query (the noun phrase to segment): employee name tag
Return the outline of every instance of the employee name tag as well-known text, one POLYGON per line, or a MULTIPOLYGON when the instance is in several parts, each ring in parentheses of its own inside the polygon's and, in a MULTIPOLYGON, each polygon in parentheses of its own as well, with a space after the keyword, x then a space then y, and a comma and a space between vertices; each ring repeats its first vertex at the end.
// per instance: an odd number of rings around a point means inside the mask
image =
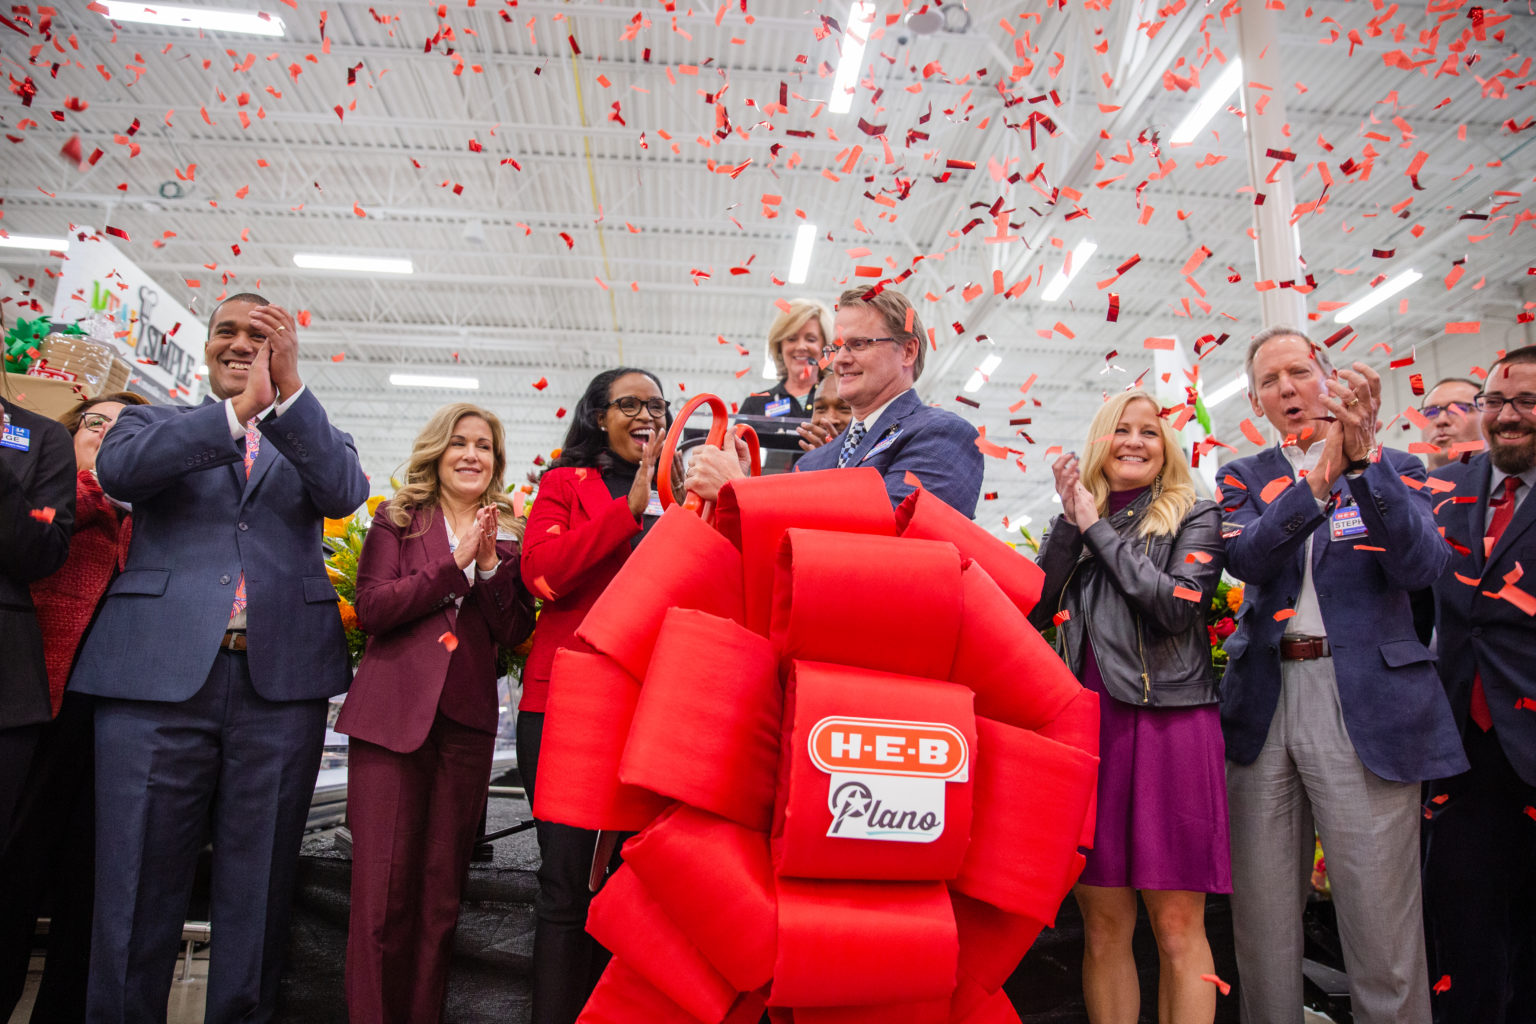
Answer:
POLYGON ((664 511, 658 493, 652 492, 643 514, 648 517, 658 517, 662 515, 664 511))
POLYGON ((1330 528, 1331 540, 1335 542, 1366 535, 1367 531, 1358 506, 1351 504, 1336 508, 1330 518, 1330 528))
POLYGON ((0 446, 23 451, 30 450, 30 428, 21 427, 7 422, 0 437, 0 446))
POLYGON ((786 397, 768 403, 765 408, 765 415, 769 417, 777 417, 786 415, 790 412, 792 403, 790 398, 786 397))

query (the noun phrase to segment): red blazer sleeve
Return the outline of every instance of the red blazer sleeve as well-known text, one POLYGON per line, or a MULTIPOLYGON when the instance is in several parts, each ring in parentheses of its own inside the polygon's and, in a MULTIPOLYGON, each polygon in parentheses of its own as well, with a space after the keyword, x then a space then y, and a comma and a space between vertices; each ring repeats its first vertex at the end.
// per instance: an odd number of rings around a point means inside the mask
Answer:
POLYGON ((514 648, 531 634, 534 623, 533 597, 520 578, 520 554, 518 542, 510 540, 497 540, 497 552, 502 564, 490 579, 476 579, 472 593, 486 620, 493 637, 502 647, 514 648))
MULTIPOLYGON (((445 559, 408 571, 404 569, 403 546, 419 539, 408 535, 418 526, 419 517, 413 517, 412 525, 397 528, 388 516, 389 502, 380 505, 365 539, 359 562, 355 604, 360 627, 369 635, 378 635, 448 606, 467 592, 469 585, 450 553, 445 559)), ((434 512, 428 530, 437 522, 434 512)))
POLYGON ((531 591, 547 600, 557 599, 577 588, 592 568, 626 544, 642 530, 624 498, 612 498, 595 519, 579 513, 581 486, 603 486, 594 467, 582 471, 568 466, 546 472, 530 514, 522 542, 521 576, 531 591))

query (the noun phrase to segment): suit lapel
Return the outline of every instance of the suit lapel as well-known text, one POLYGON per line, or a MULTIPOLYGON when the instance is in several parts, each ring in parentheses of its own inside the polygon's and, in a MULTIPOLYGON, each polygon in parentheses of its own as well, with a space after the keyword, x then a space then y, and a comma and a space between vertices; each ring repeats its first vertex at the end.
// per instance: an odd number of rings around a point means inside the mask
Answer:
POLYGON ((880 443, 901 429, 901 423, 912 411, 915 405, 921 405, 917 400, 915 389, 909 389, 897 398, 882 414, 879 421, 866 434, 848 461, 849 466, 860 465, 880 443))
POLYGON ((584 474, 581 468, 577 469, 574 484, 580 504, 588 519, 597 519, 603 514, 612 499, 597 467, 586 467, 584 474))
MULTIPOLYGON (((420 565, 425 566, 437 563, 452 555, 446 531, 445 520, 437 508, 414 511, 410 530, 412 534, 420 534, 415 538, 420 546, 420 565)), ((442 608, 450 631, 456 626, 457 608, 450 602, 442 608)))

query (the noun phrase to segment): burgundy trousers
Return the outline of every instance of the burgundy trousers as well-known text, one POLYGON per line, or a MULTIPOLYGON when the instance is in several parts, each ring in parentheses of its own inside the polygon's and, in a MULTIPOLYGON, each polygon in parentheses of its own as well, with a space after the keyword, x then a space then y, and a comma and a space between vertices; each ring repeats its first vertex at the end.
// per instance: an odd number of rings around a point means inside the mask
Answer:
POLYGON ((422 747, 405 755, 352 737, 349 744, 348 815, 354 848, 345 985, 350 1024, 435 1024, 442 1018, 452 940, 459 913, 462 887, 487 792, 495 737, 454 722, 438 714, 422 747))

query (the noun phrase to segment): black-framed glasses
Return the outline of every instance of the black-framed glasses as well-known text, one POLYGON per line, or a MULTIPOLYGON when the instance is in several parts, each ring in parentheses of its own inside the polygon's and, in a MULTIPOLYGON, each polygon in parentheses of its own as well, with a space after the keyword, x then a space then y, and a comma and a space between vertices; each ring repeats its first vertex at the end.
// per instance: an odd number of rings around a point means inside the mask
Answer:
POLYGON ((635 396, 623 396, 608 402, 606 407, 617 407, 621 413, 632 419, 638 416, 642 408, 654 419, 664 419, 669 406, 668 402, 661 398, 654 398, 643 400, 635 396))
POLYGON ((1427 419, 1432 420, 1438 417, 1443 413, 1449 413, 1456 416, 1466 416, 1475 410, 1476 406, 1475 402, 1450 401, 1444 405, 1425 405, 1420 408, 1420 413, 1427 419))
POLYGON ((1497 414, 1500 413, 1506 404, 1512 404, 1519 414, 1530 416, 1536 409, 1536 395, 1530 394, 1525 394, 1509 397, 1497 394, 1480 393, 1473 398, 1477 409, 1497 414))
POLYGON ((116 420, 103 414, 86 412, 80 419, 80 429, 92 432, 102 432, 116 420))
MULTIPOLYGON (((882 342, 896 342, 900 339, 891 336, 877 337, 866 337, 855 336, 842 338, 842 348, 855 353, 863 353, 876 344, 882 342)), ((823 348, 824 354, 835 354, 836 349, 823 348)))

